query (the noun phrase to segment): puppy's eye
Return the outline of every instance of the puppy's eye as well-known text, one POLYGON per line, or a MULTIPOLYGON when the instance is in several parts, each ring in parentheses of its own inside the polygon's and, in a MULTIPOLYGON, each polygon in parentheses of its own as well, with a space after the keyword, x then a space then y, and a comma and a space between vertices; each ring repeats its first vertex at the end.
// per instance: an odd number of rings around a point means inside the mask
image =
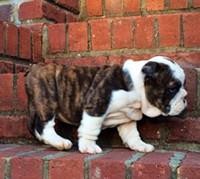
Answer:
POLYGON ((176 93, 178 89, 177 87, 172 87, 168 89, 168 92, 172 94, 176 93))

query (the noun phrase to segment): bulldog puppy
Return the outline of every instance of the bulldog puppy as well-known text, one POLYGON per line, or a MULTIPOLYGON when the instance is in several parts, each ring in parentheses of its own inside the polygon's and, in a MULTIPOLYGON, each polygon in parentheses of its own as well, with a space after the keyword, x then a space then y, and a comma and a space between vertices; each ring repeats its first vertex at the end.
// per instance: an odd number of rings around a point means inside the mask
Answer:
POLYGON ((79 126, 78 131, 78 143, 79 151, 83 153, 99 153, 103 151, 96 143, 98 136, 102 129, 110 127, 117 127, 123 143, 131 149, 142 152, 150 152, 154 150, 153 146, 142 141, 137 129, 136 122, 141 119, 143 114, 150 117, 155 117, 160 115, 169 116, 179 115, 184 110, 187 105, 185 98, 188 92, 184 89, 185 75, 183 69, 176 63, 167 57, 157 56, 149 60, 139 61, 127 60, 122 66, 118 65, 95 67, 80 67, 51 64, 40 64, 32 65, 26 77, 26 89, 28 97, 28 104, 30 116, 29 125, 29 129, 36 138, 45 143, 62 150, 71 148, 72 144, 70 140, 63 138, 57 134, 54 128, 55 124, 55 118, 61 120, 66 123, 79 126))

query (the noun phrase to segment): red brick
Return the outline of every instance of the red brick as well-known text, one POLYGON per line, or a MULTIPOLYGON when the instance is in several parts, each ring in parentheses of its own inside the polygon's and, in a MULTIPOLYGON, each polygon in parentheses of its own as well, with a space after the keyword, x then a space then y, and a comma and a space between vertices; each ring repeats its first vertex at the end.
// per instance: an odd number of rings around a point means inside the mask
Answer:
POLYGON ((68 9, 72 9, 72 8, 77 11, 74 12, 78 13, 79 11, 79 0, 56 0, 56 4, 57 3, 62 6, 68 9))
POLYGON ((0 120, 1 124, 0 129, 0 135, 1 137, 12 138, 22 137, 26 138, 30 138, 31 136, 27 128, 27 117, 23 116, 0 116, 0 120))
POLYGON ((4 179, 4 160, 2 159, 0 159, 0 179, 4 179))
POLYGON ((11 169, 12 167, 11 174, 11 178, 20 179, 28 179, 26 178, 35 179, 42 179, 43 177, 43 157, 47 156, 48 155, 53 155, 57 153, 57 151, 41 151, 36 153, 21 155, 23 156, 17 156, 12 159, 11 160, 11 169))
POLYGON ((200 157, 200 153, 190 152, 191 153, 187 153, 186 157, 181 164, 181 165, 178 169, 178 178, 183 179, 190 178, 195 179, 199 179, 200 177, 200 159, 199 161, 200 157))
POLYGON ((180 40, 180 16, 178 15, 160 15, 162 16, 158 16, 159 29, 160 47, 175 46, 179 46, 180 40))
POLYGON ((5 111, 10 110, 13 108, 13 79, 13 74, 1 74, 0 77, 0 110, 4 111, 5 109, 5 111))
POLYGON ((25 78, 24 73, 18 73, 17 76, 17 102, 15 106, 15 109, 22 110, 26 110, 27 108, 27 97, 25 89, 25 78))
POLYGON ((27 72, 27 71, 29 67, 29 65, 21 64, 14 64, 15 68, 14 66, 15 70, 15 73, 26 72, 27 72))
POLYGON ((79 179, 84 178, 84 158, 88 155, 84 154, 81 154, 77 152, 72 152, 74 153, 69 153, 69 155, 51 160, 50 162, 49 160, 49 178, 54 179, 59 179, 61 178, 66 179, 70 178, 75 179, 75 178, 79 179))
POLYGON ((132 19, 120 19, 118 20, 114 20, 112 26, 112 35, 113 35, 112 39, 113 41, 112 48, 130 48, 132 47, 133 35, 133 23, 132 19))
POLYGON ((152 119, 148 119, 144 120, 143 118, 143 120, 138 122, 138 129, 140 133, 142 138, 147 139, 160 139, 161 137, 161 122, 156 122, 156 120, 152 121, 150 120, 152 119))
POLYGON ((37 25, 36 25, 31 28, 32 30, 32 61, 37 63, 38 62, 42 61, 42 33, 43 25, 45 24, 39 24, 37 25))
POLYGON ((69 50, 72 51, 86 51, 88 48, 88 36, 87 31, 88 33, 88 27, 87 29, 88 24, 84 22, 80 22, 76 23, 70 23, 68 27, 68 31, 69 37, 68 35, 69 39, 68 37, 69 45, 69 50))
POLYGON ((1 11, 0 16, 0 20, 3 21, 10 21, 11 20, 12 6, 9 4, 4 4, 6 5, 1 5, 0 8, 0 13, 1 11))
POLYGON ((200 35, 199 37, 200 31, 200 14, 198 13, 194 13, 192 14, 187 14, 183 15, 184 37, 184 46, 187 47, 199 47, 200 45, 200 35))
POLYGON ((5 32, 4 34, 5 28, 5 26, 3 22, 0 22, 0 53, 3 53, 4 51, 4 44, 5 42, 4 43, 5 37, 5 32))
POLYGON ((108 59, 109 57, 107 64, 110 65, 118 64, 122 64, 122 57, 120 56, 109 56, 108 59))
POLYGON ((132 55, 123 55, 122 62, 123 62, 128 59, 131 59, 135 61, 146 60, 144 59, 149 59, 154 55, 150 54, 142 54, 136 55, 138 54, 134 54, 132 55))
POLYGON ((92 50, 107 50, 111 49, 111 30, 110 32, 111 26, 111 20, 107 19, 109 20, 93 20, 89 22, 91 26, 91 32, 92 46, 92 50))
POLYGON ((1 116, 0 118, 1 124, 0 131, 0 135, 1 137, 12 138, 22 137, 25 138, 31 138, 31 136, 27 128, 27 117, 23 116, 1 116))
POLYGON ((31 32, 29 28, 23 27, 19 27, 19 54, 20 58, 27 59, 31 59, 31 32))
POLYGON ((153 46, 153 17, 137 17, 139 18, 135 18, 135 34, 134 32, 135 46, 137 48, 152 48, 153 46))
POLYGON ((163 10, 164 8, 164 0, 147 0, 146 3, 146 9, 150 11, 153 10, 163 10))
POLYGON ((40 159, 31 158, 25 159, 27 158, 17 157, 19 158, 15 158, 12 160, 11 161, 12 170, 11 171, 11 177, 17 179, 28 179, 26 178, 33 179, 41 179, 43 178, 42 174, 43 176, 42 166, 43 168, 43 161, 40 159))
POLYGON ((170 0, 170 8, 172 9, 176 9, 187 8, 188 4, 188 1, 186 0, 170 0))
POLYGON ((140 9, 140 0, 133 0, 135 1, 131 0, 123 0, 123 11, 126 13, 131 13, 138 12, 140 9))
POLYGON ((0 154, 0 158, 13 157, 15 157, 17 155, 24 154, 22 153, 30 152, 38 148, 38 146, 34 145, 30 146, 32 145, 22 145, 20 146, 14 146, 6 150, 1 151, 0 154))
POLYGON ((125 177, 125 161, 132 157, 133 153, 132 151, 128 150, 118 149, 116 149, 102 156, 90 161, 89 178, 105 178, 116 179, 120 179, 125 177))
POLYGON ((16 26, 12 24, 7 24, 6 31, 7 42, 6 43, 6 54, 12 56, 17 56, 18 54, 18 30, 16 26))
POLYGON ((106 0, 105 3, 106 14, 111 15, 121 14, 122 10, 122 0, 106 0))
POLYGON ((71 65, 84 66, 101 66, 106 64, 107 62, 107 57, 103 56, 99 56, 97 57, 86 57, 75 59, 71 59, 71 65))
POLYGON ((49 48, 49 52, 52 53, 60 52, 64 52, 66 44, 66 29, 65 24, 53 24, 48 26, 48 32, 49 48))
POLYGON ((192 67, 190 68, 199 67, 200 67, 200 63, 199 59, 200 57, 200 53, 198 52, 178 52, 174 53, 162 53, 162 55, 168 56, 173 59, 177 61, 178 63, 182 63, 186 68, 189 68, 188 65, 192 67))
POLYGON ((184 69, 186 76, 186 89, 188 92, 187 98, 188 104, 187 108, 189 112, 190 111, 195 111, 197 106, 197 71, 193 68, 185 67, 184 69))
POLYGON ((193 0, 193 7, 200 7, 200 1, 198 0, 193 0))
POLYGON ((13 67, 14 67, 13 63, 11 62, 4 61, 0 61, 0 73, 13 73, 14 71, 13 67))
POLYGON ((132 169, 132 178, 137 179, 137 178, 142 179, 153 178, 157 178, 162 179, 171 178, 171 170, 169 165, 169 161, 170 159, 173 155, 173 153, 169 152, 163 153, 165 152, 152 152, 154 153, 149 153, 147 154, 138 161, 133 164, 132 169))
POLYGON ((200 119, 198 118, 191 118, 187 117, 189 118, 183 118, 185 119, 179 118, 175 118, 167 121, 166 125, 168 128, 169 132, 168 141, 174 141, 172 142, 178 141, 178 142, 182 141, 195 142, 200 142, 200 119))
POLYGON ((20 20, 36 19, 44 17, 43 16, 42 5, 42 1, 40 0, 34 0, 26 2, 25 2, 20 5, 19 10, 19 16, 20 20))
POLYGON ((78 20, 78 16, 73 14, 74 13, 67 12, 66 15, 66 23, 75 22, 79 21, 78 20))
POLYGON ((86 0, 86 4, 87 14, 89 16, 101 16, 102 14, 102 0, 94 0, 96 1, 92 0, 86 0))
POLYGON ((62 23, 66 22, 66 15, 65 11, 58 7, 45 1, 43 1, 42 9, 43 11, 44 17, 45 17, 50 20, 54 21, 58 23, 62 23))

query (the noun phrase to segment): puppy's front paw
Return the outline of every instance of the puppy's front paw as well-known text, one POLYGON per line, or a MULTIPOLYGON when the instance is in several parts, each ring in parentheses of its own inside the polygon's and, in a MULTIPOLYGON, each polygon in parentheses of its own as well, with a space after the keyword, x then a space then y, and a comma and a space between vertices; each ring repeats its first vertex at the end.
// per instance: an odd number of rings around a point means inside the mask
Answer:
POLYGON ((151 152, 155 149, 153 145, 145 143, 143 141, 140 141, 136 142, 132 145, 129 146, 131 149, 136 151, 143 152, 151 152))
POLYGON ((58 149, 59 150, 67 150, 71 148, 72 146, 72 142, 70 140, 62 138, 57 138, 57 140, 51 140, 53 141, 48 140, 44 140, 44 143, 52 146, 58 149))
POLYGON ((78 146, 79 144, 78 148, 79 146, 79 151, 82 153, 87 153, 92 154, 101 153, 102 151, 102 149, 97 145, 95 141, 82 138, 80 138, 79 141, 78 146))

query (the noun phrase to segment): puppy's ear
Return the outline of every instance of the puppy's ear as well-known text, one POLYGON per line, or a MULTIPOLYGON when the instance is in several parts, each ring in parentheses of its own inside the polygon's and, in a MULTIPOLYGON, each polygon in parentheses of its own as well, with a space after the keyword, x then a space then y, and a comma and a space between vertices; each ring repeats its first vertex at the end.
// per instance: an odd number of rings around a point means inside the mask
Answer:
POLYGON ((158 70, 158 66, 160 65, 156 62, 150 62, 146 63, 142 69, 142 71, 145 75, 149 77, 153 77, 156 73, 158 70))

